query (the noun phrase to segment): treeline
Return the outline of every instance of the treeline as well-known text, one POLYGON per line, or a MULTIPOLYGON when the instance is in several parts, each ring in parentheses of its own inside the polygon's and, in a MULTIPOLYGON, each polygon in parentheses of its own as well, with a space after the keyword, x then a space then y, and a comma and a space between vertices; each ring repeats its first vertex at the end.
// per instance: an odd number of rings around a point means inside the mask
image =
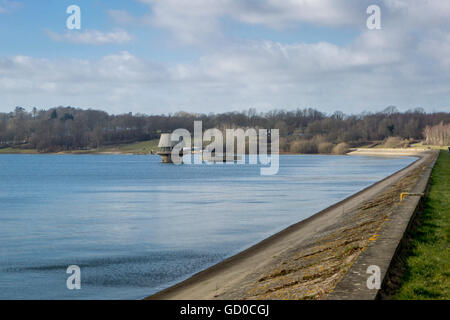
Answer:
POLYGON ((447 123, 445 126, 443 122, 439 124, 431 127, 427 126, 424 131, 425 141, 424 143, 426 144, 442 146, 449 146, 450 144, 450 123, 447 123))
POLYGON ((450 113, 425 113, 421 108, 402 113, 398 112, 395 107, 390 107, 382 112, 356 115, 347 115, 341 112, 326 114, 314 109, 299 109, 291 111, 277 110, 259 114, 254 108, 244 112, 230 112, 218 114, 196 114, 184 112, 167 115, 124 114, 118 115, 111 115, 103 111, 95 110, 86 110, 70 107, 60 107, 44 110, 34 108, 29 111, 22 107, 16 107, 14 111, 7 113, 0 113, 0 148, 9 147, 32 148, 42 152, 51 152, 94 148, 103 146, 149 140, 159 138, 160 131, 172 131, 178 128, 184 128, 193 131, 193 124, 195 120, 203 121, 203 129, 216 128, 223 130, 230 128, 276 128, 280 130, 280 150, 287 151, 309 153, 325 152, 337 152, 346 146, 357 146, 374 141, 381 141, 393 136, 405 139, 416 140, 423 139, 424 128, 450 123, 450 113))

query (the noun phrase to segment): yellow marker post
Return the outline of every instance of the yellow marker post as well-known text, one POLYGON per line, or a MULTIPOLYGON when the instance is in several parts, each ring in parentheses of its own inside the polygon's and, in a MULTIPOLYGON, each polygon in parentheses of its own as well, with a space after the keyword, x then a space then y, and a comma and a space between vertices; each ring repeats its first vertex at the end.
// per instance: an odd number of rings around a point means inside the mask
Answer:
POLYGON ((420 197, 424 196, 424 193, 412 193, 402 192, 400 196, 400 202, 404 200, 403 199, 407 196, 420 196, 420 197))

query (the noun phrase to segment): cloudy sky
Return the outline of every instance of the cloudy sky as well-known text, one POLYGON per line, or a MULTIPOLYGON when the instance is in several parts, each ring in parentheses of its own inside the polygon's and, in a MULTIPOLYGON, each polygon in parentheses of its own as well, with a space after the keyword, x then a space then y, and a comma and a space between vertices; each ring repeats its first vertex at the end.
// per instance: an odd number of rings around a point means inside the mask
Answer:
POLYGON ((160 0, 0 0, 0 112, 10 111, 16 106, 46 108, 59 105, 101 109, 112 113, 139 112, 149 114, 169 113, 182 110, 193 112, 223 112, 256 108, 261 111, 279 108, 289 109, 313 107, 326 112, 340 110, 349 113, 381 110, 392 104, 403 110, 420 107, 428 111, 450 111, 450 0, 160 0), (67 30, 67 7, 73 3, 81 8, 81 30, 67 30), (368 30, 366 23, 368 6, 374 4, 381 8, 381 30, 368 30))

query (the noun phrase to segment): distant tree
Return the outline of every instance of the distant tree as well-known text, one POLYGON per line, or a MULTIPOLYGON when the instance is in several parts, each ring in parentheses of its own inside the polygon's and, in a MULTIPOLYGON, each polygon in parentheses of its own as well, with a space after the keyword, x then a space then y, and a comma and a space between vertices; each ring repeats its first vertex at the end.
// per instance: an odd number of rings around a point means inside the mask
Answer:
POLYGON ((57 119, 58 117, 58 115, 56 109, 55 109, 51 112, 50 119, 57 119))
POLYGON ((63 117, 61 119, 62 121, 73 120, 74 120, 74 119, 73 115, 69 113, 65 113, 63 117))
POLYGON ((393 135, 394 131, 395 125, 391 124, 392 125, 388 125, 387 128, 389 132, 389 135, 393 135))
POLYGON ((380 141, 396 135, 402 139, 421 139, 425 137, 430 143, 443 140, 442 129, 434 128, 442 122, 442 127, 450 123, 450 113, 426 113, 417 109, 401 114, 394 106, 383 113, 365 113, 357 115, 346 115, 338 111, 329 116, 312 108, 289 110, 274 109, 264 113, 258 113, 255 108, 242 112, 235 112, 200 114, 185 112, 179 112, 172 115, 149 115, 128 113, 116 115, 110 115, 103 111, 91 109, 84 110, 72 107, 58 107, 47 110, 39 110, 35 107, 28 113, 25 108, 17 106, 12 112, 0 113, 0 144, 22 146, 36 148, 40 151, 53 151, 91 148, 109 144, 127 143, 159 138, 159 133, 163 131, 172 131, 178 128, 186 128, 192 132, 194 120, 203 121, 203 129, 216 128, 223 130, 230 128, 272 128, 280 130, 280 148, 285 151, 294 150, 304 150, 308 152, 327 152, 331 146, 344 142, 351 146, 357 146, 375 140, 380 141))
POLYGON ((344 120, 345 116, 345 114, 343 112, 339 111, 335 111, 332 116, 333 119, 340 120, 344 120))
POLYGON ((392 115, 398 113, 399 113, 399 112, 396 106, 389 106, 383 110, 382 113, 388 115, 392 115))
POLYGON ((449 146, 450 144, 450 123, 446 124, 445 126, 443 122, 439 124, 434 126, 427 126, 424 130, 425 140, 425 144, 443 146, 449 146))

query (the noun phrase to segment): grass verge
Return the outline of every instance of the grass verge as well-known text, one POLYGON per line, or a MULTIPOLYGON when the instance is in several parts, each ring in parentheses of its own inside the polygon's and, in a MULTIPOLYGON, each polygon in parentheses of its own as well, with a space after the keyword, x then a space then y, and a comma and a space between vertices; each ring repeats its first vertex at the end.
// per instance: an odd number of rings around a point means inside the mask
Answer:
POLYGON ((92 150, 90 153, 109 153, 109 152, 113 153, 136 154, 149 154, 151 150, 156 152, 159 141, 159 139, 154 139, 156 140, 152 140, 127 144, 112 146, 107 146, 92 150))
MULTIPOLYGON (((71 154, 99 154, 106 153, 129 154, 149 154, 151 150, 156 152, 159 141, 159 139, 155 139, 153 140, 145 141, 133 143, 117 145, 109 146, 105 146, 97 148, 85 150, 76 150, 70 151, 60 152, 58 153, 71 154)), ((0 154, 38 154, 39 152, 34 149, 29 149, 13 148, 9 147, 0 149, 0 154)))
POLYGON ((394 299, 409 300, 450 299, 450 245, 449 241, 450 235, 450 153, 441 150, 440 155, 432 172, 429 193, 425 200, 423 212, 419 218, 419 223, 418 227, 411 231, 409 235, 410 240, 408 243, 403 275, 401 279, 400 286, 392 297, 394 299))
POLYGON ((1 148, 0 150, 0 154, 36 154, 38 153, 37 150, 33 149, 27 149, 13 148, 10 147, 6 148, 1 148))

